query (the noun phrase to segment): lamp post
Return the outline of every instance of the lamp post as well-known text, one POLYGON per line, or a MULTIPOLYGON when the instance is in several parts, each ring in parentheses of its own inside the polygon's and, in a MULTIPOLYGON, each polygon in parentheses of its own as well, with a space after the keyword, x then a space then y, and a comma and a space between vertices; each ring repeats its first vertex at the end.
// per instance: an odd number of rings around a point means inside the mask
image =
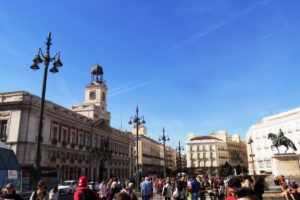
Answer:
POLYGON ((182 169, 181 155, 181 151, 184 150, 183 146, 180 145, 180 141, 179 140, 179 144, 177 148, 176 149, 179 153, 179 164, 180 174, 182 169))
POLYGON ((136 126, 136 191, 139 191, 139 168, 138 155, 139 157, 138 151, 139 147, 138 149, 138 137, 139 125, 144 124, 146 123, 143 116, 139 116, 139 110, 137 105, 136 109, 136 113, 134 117, 130 117, 129 125, 135 124, 133 125, 136 126))
POLYGON ((41 152, 41 143, 42 139, 43 121, 44 108, 46 89, 47 79, 48 67, 51 62, 53 62, 53 66, 49 71, 52 73, 56 73, 58 72, 58 68, 62 66, 63 65, 60 59, 60 52, 57 52, 52 58, 50 55, 50 46, 52 45, 51 40, 51 32, 49 32, 46 43, 46 52, 44 55, 41 48, 38 49, 38 53, 33 60, 33 64, 30 68, 34 70, 38 70, 39 68, 39 64, 43 63, 44 65, 44 70, 43 81, 41 98, 40 111, 39 120, 38 131, 36 147, 36 153, 35 157, 34 166, 37 171, 36 175, 38 179, 39 178, 40 174, 41 152))
POLYGON ((166 157, 166 153, 165 142, 170 140, 168 136, 165 135, 165 128, 163 128, 163 135, 159 137, 159 141, 163 141, 164 153, 164 178, 166 178, 166 161, 167 163, 166 157))
POLYGON ((253 153, 252 147, 253 139, 252 140, 251 135, 248 142, 248 143, 250 146, 250 154, 252 165, 253 170, 253 174, 254 180, 256 175, 254 163, 254 158, 252 158, 256 155, 254 154, 253 153))

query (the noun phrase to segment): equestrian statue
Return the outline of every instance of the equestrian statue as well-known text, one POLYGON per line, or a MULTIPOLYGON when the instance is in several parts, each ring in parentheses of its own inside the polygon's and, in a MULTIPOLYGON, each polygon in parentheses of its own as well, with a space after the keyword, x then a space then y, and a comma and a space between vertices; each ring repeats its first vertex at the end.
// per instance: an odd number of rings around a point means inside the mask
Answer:
POLYGON ((282 130, 280 129, 279 128, 279 132, 278 136, 272 133, 269 133, 268 135, 268 139, 271 139, 272 141, 271 149, 273 149, 275 146, 278 152, 278 154, 280 154, 279 151, 279 147, 281 146, 285 146, 286 148, 285 155, 288 150, 290 146, 294 151, 297 151, 297 149, 293 142, 288 138, 284 136, 284 134, 282 130))

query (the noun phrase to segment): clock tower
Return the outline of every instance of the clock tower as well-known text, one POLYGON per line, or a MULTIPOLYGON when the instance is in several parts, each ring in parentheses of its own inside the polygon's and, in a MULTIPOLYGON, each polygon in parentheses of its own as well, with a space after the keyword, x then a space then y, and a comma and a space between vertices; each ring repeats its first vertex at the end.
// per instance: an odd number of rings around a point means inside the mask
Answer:
POLYGON ((85 98, 84 105, 74 106, 72 106, 72 110, 84 115, 95 120, 104 119, 107 125, 111 124, 110 123, 110 112, 107 111, 107 87, 105 82, 103 78, 103 68, 98 64, 97 64, 92 68, 91 75, 91 81, 85 88, 85 98))
POLYGON ((106 102, 107 92, 107 87, 105 82, 103 79, 103 68, 98 64, 97 64, 92 68, 91 75, 91 80, 90 84, 86 86, 85 91, 85 104, 92 104, 96 105, 100 107, 101 111, 106 111, 106 106, 107 106, 106 102))

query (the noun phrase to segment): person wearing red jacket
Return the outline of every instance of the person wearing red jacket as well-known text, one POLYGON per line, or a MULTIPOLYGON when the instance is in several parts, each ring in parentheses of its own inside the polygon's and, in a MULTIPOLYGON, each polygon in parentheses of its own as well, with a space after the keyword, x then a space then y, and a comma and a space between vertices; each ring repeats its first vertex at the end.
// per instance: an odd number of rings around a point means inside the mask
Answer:
POLYGON ((87 184, 88 181, 86 176, 81 176, 79 179, 78 186, 76 192, 74 194, 74 200, 83 200, 83 195, 84 197, 85 193, 89 193, 87 194, 94 196, 90 199, 96 199, 100 200, 100 197, 92 191, 90 189, 87 184))

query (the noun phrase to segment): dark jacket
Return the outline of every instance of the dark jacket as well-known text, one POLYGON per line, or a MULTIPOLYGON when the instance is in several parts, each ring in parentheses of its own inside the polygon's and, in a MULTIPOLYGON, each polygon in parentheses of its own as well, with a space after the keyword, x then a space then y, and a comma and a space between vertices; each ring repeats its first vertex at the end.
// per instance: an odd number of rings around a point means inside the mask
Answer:
POLYGON ((15 192, 11 193, 13 194, 6 194, 2 197, 5 199, 10 199, 19 200, 23 200, 23 198, 15 192))

